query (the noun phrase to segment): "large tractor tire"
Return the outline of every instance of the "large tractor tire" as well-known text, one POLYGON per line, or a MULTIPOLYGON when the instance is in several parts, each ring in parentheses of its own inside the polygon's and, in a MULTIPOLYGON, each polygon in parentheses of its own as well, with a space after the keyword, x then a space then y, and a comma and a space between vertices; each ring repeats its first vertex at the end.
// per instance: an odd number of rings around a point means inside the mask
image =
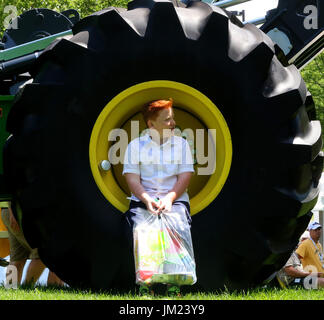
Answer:
POLYGON ((106 289, 127 289, 134 287, 134 264, 131 249, 128 244, 123 213, 127 208, 127 193, 117 164, 107 173, 99 170, 98 165, 108 150, 107 128, 128 127, 130 119, 136 119, 142 103, 158 98, 174 98, 176 120, 178 124, 187 117, 189 122, 207 129, 216 129, 216 170, 210 177, 195 175, 192 192, 192 235, 197 268, 198 288, 206 290, 245 288, 262 284, 281 268, 290 255, 308 224, 318 195, 317 187, 323 164, 320 152, 322 145, 320 123, 314 119, 314 105, 298 70, 293 66, 284 67, 275 55, 275 47, 270 38, 252 24, 244 25, 228 12, 201 2, 193 1, 185 5, 165 1, 139 0, 129 3, 128 9, 108 8, 83 19, 73 27, 73 38, 57 40, 37 60, 32 73, 34 80, 19 91, 8 119, 7 129, 14 137, 11 150, 13 172, 15 213, 20 220, 27 239, 33 247, 37 247, 44 263, 70 285, 106 289))

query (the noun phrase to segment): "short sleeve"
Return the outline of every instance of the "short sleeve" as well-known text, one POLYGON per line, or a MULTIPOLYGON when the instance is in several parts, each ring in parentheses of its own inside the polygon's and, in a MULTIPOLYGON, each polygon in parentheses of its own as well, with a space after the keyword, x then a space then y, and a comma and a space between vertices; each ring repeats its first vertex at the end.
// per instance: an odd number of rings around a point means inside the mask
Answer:
POLYGON ((291 266, 296 267, 294 266, 300 265, 300 261, 296 253, 294 252, 293 252, 290 257, 286 263, 284 267, 288 267, 291 266))
POLYGON ((284 266, 285 267, 293 266, 294 264, 294 259, 292 254, 284 266))
POLYGON ((187 141, 188 140, 182 139, 182 155, 181 160, 179 164, 178 174, 185 172, 195 172, 194 169, 193 164, 193 160, 190 147, 187 141))
POLYGON ((298 247, 296 251, 297 254, 303 258, 305 258, 307 247, 307 240, 304 240, 298 247))
POLYGON ((132 140, 128 145, 125 152, 122 176, 126 173, 134 173, 140 175, 139 156, 139 144, 137 140, 132 140))

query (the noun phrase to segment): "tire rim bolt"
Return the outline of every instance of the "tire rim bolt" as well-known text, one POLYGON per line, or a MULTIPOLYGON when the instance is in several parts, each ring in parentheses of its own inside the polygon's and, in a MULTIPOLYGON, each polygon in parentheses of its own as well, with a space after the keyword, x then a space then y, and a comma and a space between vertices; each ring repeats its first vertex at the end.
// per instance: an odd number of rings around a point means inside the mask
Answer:
POLYGON ((99 168, 103 171, 108 171, 111 167, 111 165, 109 161, 107 160, 102 160, 99 165, 99 168))

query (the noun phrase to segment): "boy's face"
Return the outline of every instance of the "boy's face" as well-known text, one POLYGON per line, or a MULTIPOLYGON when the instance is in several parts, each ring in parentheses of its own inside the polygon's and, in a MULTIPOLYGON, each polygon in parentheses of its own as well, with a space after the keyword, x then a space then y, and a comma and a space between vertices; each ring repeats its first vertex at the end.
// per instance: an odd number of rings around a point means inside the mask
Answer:
POLYGON ((174 119, 174 115, 173 110, 172 108, 168 108, 166 109, 162 109, 158 114, 157 118, 154 120, 148 120, 148 127, 151 129, 155 129, 159 134, 162 139, 163 135, 163 130, 166 129, 170 129, 165 132, 165 136, 166 134, 167 136, 171 129, 171 134, 172 134, 175 128, 176 123, 174 119))

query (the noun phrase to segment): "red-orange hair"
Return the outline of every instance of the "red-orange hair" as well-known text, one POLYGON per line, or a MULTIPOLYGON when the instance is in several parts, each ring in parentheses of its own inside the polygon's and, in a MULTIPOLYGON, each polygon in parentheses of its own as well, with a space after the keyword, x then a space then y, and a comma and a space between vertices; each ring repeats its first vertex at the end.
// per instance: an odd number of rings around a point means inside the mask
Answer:
POLYGON ((155 120, 161 110, 171 108, 173 105, 173 99, 171 98, 167 99, 169 100, 164 100, 162 99, 153 101, 144 106, 142 112, 144 119, 144 120, 147 125, 148 120, 155 120))

